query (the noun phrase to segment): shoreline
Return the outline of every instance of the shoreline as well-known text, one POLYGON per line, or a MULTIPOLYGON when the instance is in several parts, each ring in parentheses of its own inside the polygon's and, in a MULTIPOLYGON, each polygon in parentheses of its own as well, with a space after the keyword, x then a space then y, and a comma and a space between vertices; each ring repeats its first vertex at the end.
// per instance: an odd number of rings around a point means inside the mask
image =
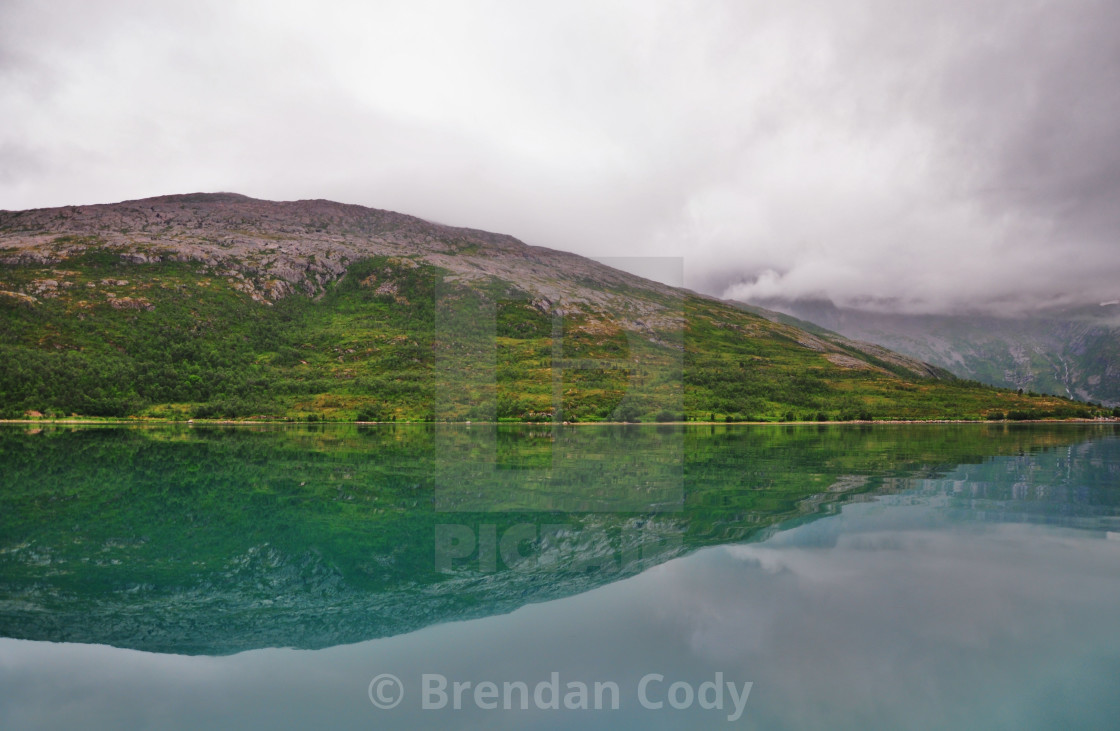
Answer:
POLYGON ((1120 423, 1120 417, 1053 419, 996 420, 980 419, 897 419, 829 421, 690 421, 646 422, 592 421, 569 422, 489 421, 328 421, 242 420, 217 420, 195 419, 184 420, 145 418, 107 419, 72 417, 56 419, 41 418, 29 419, 0 419, 0 424, 33 425, 163 425, 276 426, 364 425, 455 425, 462 426, 485 425, 552 426, 590 426, 601 425, 624 426, 713 426, 746 425, 758 426, 823 425, 956 424, 1096 424, 1120 423))

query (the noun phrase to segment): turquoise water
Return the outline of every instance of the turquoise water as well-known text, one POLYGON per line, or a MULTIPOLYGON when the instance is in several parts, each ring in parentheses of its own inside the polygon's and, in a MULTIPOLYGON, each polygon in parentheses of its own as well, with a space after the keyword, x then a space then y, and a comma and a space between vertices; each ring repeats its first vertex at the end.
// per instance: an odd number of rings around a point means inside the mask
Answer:
POLYGON ((0 428, 0 728, 830 728, 1108 728, 1120 712, 1114 681, 1120 673, 1120 432, 1105 425, 910 425, 803 427, 475 427, 145 428, 0 428))

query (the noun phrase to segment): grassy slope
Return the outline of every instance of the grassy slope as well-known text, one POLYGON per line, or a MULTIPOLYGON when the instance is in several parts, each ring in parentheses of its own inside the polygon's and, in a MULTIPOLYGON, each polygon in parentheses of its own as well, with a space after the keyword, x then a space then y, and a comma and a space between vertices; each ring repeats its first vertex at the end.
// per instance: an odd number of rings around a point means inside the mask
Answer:
MULTIPOLYGON (((94 247, 57 265, 6 265, 0 272, 0 415, 12 419, 31 411, 54 415, 232 418, 258 417, 301 420, 564 419, 575 421, 687 418, 705 420, 803 420, 885 418, 1079 417, 1095 413, 1087 406, 1059 398, 1022 396, 967 382, 920 379, 893 368, 845 368, 797 341, 799 331, 716 301, 688 295, 682 303, 686 320, 682 355, 667 336, 661 345, 629 336, 609 318, 579 313, 563 320, 563 358, 615 361, 614 367, 566 371, 554 385, 552 319, 512 285, 491 279, 455 287, 460 313, 468 323, 473 308, 497 301, 496 328, 479 332, 478 343, 491 343, 496 364, 490 387, 470 363, 486 369, 486 349, 463 359, 467 366, 439 369, 435 293, 442 271, 417 259, 377 257, 356 263, 318 299, 296 294, 265 305, 234 286, 236 282, 194 263, 134 264, 94 247), (560 393, 562 414, 552 411, 554 388, 560 393)), ((456 353, 443 353, 453 365, 456 353)))
MULTIPOLYGON (((1120 379, 1115 378, 1116 364, 1120 362, 1120 341, 1117 317, 1120 308, 1095 306, 1056 309, 1032 315, 1005 317, 965 315, 911 315, 867 312, 817 303, 786 303, 801 317, 807 317, 860 340, 871 341, 898 352, 949 368, 957 374, 996 386, 1057 394, 1071 394, 1082 399, 1120 406, 1120 379)), ((823 330, 784 314, 771 312, 766 316, 815 332, 823 330)), ((763 308, 743 304, 744 309, 768 313, 763 308)))

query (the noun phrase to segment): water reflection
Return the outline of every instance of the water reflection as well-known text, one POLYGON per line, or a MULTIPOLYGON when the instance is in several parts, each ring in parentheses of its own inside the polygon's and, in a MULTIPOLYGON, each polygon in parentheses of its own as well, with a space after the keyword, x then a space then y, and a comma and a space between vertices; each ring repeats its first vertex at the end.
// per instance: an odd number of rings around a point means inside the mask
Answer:
POLYGON ((502 614, 524 605, 578 594, 626 578, 706 546, 761 540, 855 501, 898 494, 936 506, 961 521, 1028 521, 1105 531, 1116 530, 1120 496, 1116 491, 1117 443, 1108 427, 953 425, 946 426, 621 428, 617 427, 461 429, 415 427, 211 429, 0 429, 0 637, 104 644, 160 652, 221 655, 261 647, 319 648, 406 633, 432 624, 502 614), (538 498, 555 507, 548 468, 558 453, 577 457, 576 474, 595 491, 590 464, 612 485, 599 494, 618 496, 634 485, 668 485, 680 495, 675 511, 545 512, 523 509, 538 498), (540 482, 511 507, 509 479, 484 495, 487 512, 441 511, 440 493, 447 463, 437 452, 453 442, 456 450, 498 455, 486 469, 511 475, 531 471, 540 482), (610 459, 622 441, 630 446, 618 460, 610 459), (634 473, 635 455, 644 455, 645 468, 634 473))
MULTIPOLYGON (((548 602, 485 603, 482 588, 526 591, 535 582, 573 582, 578 572, 519 571, 497 562, 492 571, 480 571, 477 554, 409 600, 412 611, 428 612, 432 597, 444 591, 484 602, 483 617, 321 650, 258 649, 224 657, 169 655, 90 645, 0 639, 0 724, 7 728, 133 727, 344 728, 728 728, 727 708, 644 709, 637 694, 642 678, 658 673, 652 700, 664 699, 671 681, 697 688, 718 673, 728 680, 754 683, 738 727, 768 729, 1032 729, 1112 727, 1120 708, 1114 680, 1120 676, 1120 639, 1114 613, 1120 602, 1120 540, 1115 529, 1120 501, 1120 440, 1107 432, 1046 429, 996 437, 987 445, 930 432, 925 447, 879 433, 860 457, 835 447, 850 436, 797 432, 787 445, 772 435, 725 435, 731 451, 715 448, 689 462, 684 516, 701 527, 683 524, 678 558, 655 557, 641 574, 582 585, 590 590, 548 602), (425 673, 463 682, 547 682, 554 672, 563 682, 612 681, 621 690, 618 710, 483 710, 466 694, 461 709, 422 710, 419 678, 425 673), (377 710, 366 696, 373 676, 392 672, 404 682, 407 694, 393 710, 377 710), (795 470, 805 488, 747 498, 720 485, 780 484, 779 469, 795 470), (779 525, 756 522, 751 542, 723 542, 738 516, 761 515, 766 504, 785 518, 779 525), (754 439, 768 446, 747 461, 740 450, 754 439), (751 476, 732 476, 727 465, 751 465, 751 476)), ((325 598, 299 620, 330 614, 349 579, 343 572, 338 583, 320 582, 325 598)), ((52 563, 39 560, 39 582, 50 584, 52 563)), ((237 580, 258 581, 269 572, 255 566, 237 580)), ((217 614, 254 609, 232 603, 217 614)), ((213 629, 200 619, 195 631, 213 629)))

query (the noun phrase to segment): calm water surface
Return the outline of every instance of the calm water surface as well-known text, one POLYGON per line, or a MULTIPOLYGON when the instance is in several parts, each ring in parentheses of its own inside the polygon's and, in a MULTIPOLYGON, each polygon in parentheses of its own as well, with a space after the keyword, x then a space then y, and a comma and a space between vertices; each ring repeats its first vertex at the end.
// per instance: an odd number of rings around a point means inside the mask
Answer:
POLYGON ((1120 624, 1120 431, 1108 425, 887 425, 872 427, 473 427, 130 428, 0 428, 0 728, 520 728, 999 729, 1110 728, 1120 716, 1120 624))

